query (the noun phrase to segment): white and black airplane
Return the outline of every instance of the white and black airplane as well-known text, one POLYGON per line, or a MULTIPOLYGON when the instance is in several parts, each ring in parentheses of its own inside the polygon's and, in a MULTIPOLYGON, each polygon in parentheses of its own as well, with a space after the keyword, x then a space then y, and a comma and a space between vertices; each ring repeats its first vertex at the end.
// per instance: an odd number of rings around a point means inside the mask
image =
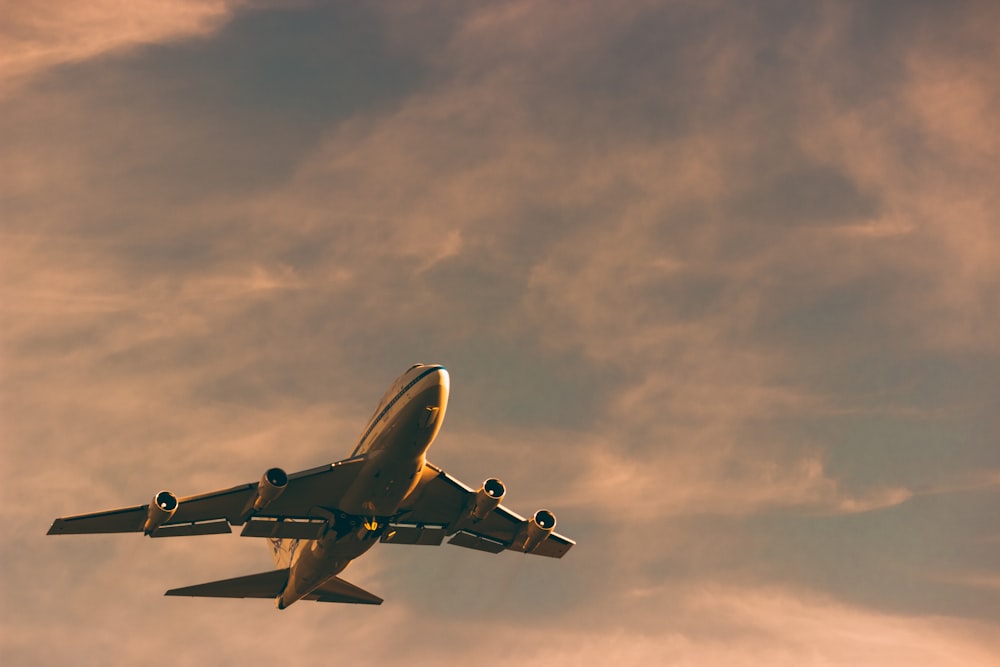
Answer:
POLYGON ((415 364, 395 380, 381 400, 349 459, 288 475, 278 467, 267 470, 259 482, 179 499, 170 491, 159 491, 148 505, 55 519, 48 535, 96 533, 141 532, 151 537, 183 536, 231 533, 231 525, 243 526, 241 536, 268 538, 277 570, 170 590, 165 595, 203 597, 272 598, 280 610, 301 599, 329 602, 380 604, 384 600, 336 576, 378 541, 390 544, 439 545, 447 535, 451 544, 493 553, 509 550, 560 558, 576 543, 553 531, 557 520, 552 512, 540 509, 528 520, 502 505, 506 486, 497 478, 489 478, 476 491, 427 461, 426 453, 440 429, 447 408, 450 377, 443 366, 415 364))

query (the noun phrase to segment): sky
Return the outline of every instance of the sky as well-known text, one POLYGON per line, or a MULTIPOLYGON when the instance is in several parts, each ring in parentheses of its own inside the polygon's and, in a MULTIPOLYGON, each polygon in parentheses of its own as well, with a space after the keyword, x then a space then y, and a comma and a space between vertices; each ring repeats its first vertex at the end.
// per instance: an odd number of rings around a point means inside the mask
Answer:
POLYGON ((2 546, 0 657, 5 665, 371 664, 389 667, 511 661, 523 665, 1000 665, 1000 76, 1000 5, 993 2, 435 1, 394 2, 4 1, 0 26, 0 542, 2 546), (45 536, 54 517, 146 503, 161 488, 183 496, 256 480, 270 466, 296 471, 347 457, 385 387, 414 362, 443 363, 452 374, 449 414, 428 458, 471 485, 495 475, 508 485, 507 505, 524 515, 548 507, 577 544, 562 560, 438 547, 377 545, 343 576, 387 600, 380 608, 302 603, 279 613, 269 601, 163 598, 164 590, 271 568, 267 545, 233 535, 150 540, 137 535, 45 536))

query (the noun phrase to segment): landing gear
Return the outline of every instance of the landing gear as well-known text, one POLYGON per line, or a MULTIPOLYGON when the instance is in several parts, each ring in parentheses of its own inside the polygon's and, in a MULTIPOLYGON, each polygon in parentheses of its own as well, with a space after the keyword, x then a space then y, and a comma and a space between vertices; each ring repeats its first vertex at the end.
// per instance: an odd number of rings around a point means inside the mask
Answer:
POLYGON ((374 516, 353 515, 337 512, 331 516, 328 522, 328 531, 336 536, 336 542, 351 534, 363 541, 382 536, 388 525, 388 519, 374 516))

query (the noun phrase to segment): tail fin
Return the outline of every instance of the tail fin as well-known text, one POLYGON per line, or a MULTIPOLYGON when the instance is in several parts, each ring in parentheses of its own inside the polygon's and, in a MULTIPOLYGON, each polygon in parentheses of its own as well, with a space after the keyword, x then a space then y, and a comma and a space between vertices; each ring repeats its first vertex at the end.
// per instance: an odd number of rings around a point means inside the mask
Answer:
MULTIPOLYGON (((285 568, 181 588, 168 590, 164 595, 173 596, 244 598, 277 598, 283 591, 288 581, 289 569, 285 568)), ((329 579, 302 598, 323 602, 334 602, 381 605, 383 599, 335 576, 329 579)))

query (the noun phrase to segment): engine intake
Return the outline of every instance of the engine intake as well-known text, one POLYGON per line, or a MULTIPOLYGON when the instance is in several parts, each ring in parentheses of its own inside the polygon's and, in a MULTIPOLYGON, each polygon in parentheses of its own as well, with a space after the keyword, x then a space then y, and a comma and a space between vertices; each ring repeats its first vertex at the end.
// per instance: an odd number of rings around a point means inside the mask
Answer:
POLYGON ((144 534, 150 535, 156 531, 160 526, 171 518, 175 513, 179 505, 179 501, 173 493, 164 490, 157 493, 153 498, 149 506, 147 517, 143 529, 144 534))
POLYGON ((553 532, 556 525, 556 518, 554 514, 547 510, 541 509, 536 512, 528 523, 525 533, 523 548, 524 552, 529 553, 533 551, 553 532))
POLYGON ((287 486, 288 482, 288 477, 284 470, 276 467, 268 470, 263 474, 257 488, 257 495, 253 505, 253 511, 260 511, 264 509, 280 496, 287 486))

